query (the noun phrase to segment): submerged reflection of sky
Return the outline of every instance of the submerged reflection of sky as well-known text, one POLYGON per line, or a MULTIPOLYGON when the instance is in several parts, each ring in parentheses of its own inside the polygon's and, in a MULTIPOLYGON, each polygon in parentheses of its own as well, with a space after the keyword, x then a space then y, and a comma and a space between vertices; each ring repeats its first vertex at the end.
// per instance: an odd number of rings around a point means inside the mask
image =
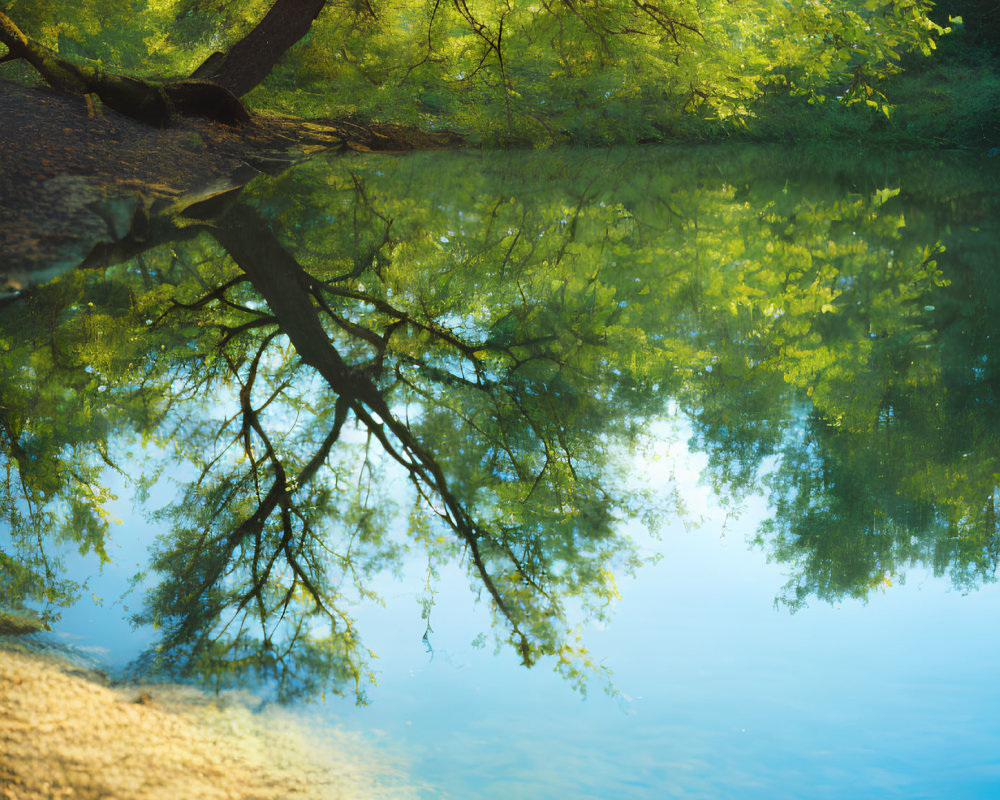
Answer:
POLYGON ((1000 782, 999 690, 994 679, 1000 646, 987 632, 1000 611, 1000 590, 994 585, 964 597, 942 581, 915 570, 905 586, 894 586, 865 605, 851 601, 835 607, 818 604, 792 615, 772 603, 782 580, 781 570, 743 545, 764 510, 751 509, 720 539, 721 514, 695 531, 671 530, 663 538, 664 560, 621 584, 622 597, 611 626, 587 632, 586 641, 613 672, 622 697, 608 698, 598 691, 582 701, 553 673, 519 670, 512 655, 475 650, 467 644, 487 622, 485 611, 468 607, 464 577, 456 571, 445 575, 433 621, 435 654, 426 656, 414 633, 421 623, 414 611, 409 635, 396 613, 409 604, 406 596, 361 620, 370 646, 380 653, 381 685, 372 692, 372 707, 338 713, 356 725, 381 729, 413 751, 422 777, 459 797, 911 797, 918 796, 991 797, 1000 782))
MULTIPOLYGON (((425 627, 417 600, 425 579, 422 560, 415 557, 402 584, 386 575, 377 587, 388 602, 358 609, 360 632, 378 658, 379 685, 370 690, 371 705, 357 710, 347 701, 327 701, 324 715, 410 757, 416 781, 432 787, 426 797, 482 798, 809 797, 993 797, 1000 782, 1000 690, 995 679, 1000 643, 990 632, 1000 615, 1000 588, 993 584, 965 596, 922 569, 911 570, 906 582, 874 594, 867 606, 851 600, 834 607, 816 602, 794 615, 772 603, 785 579, 781 568, 744 544, 768 510, 761 500, 751 500, 735 519, 697 482, 701 459, 674 443, 668 457, 644 465, 645 472, 674 471, 689 515, 703 519, 697 528, 674 524, 643 548, 662 551, 663 560, 619 581, 622 596, 610 625, 587 627, 584 642, 612 672, 619 695, 608 698, 597 684, 583 700, 544 663, 525 671, 512 652, 473 648, 471 641, 490 625, 487 607, 471 602, 468 577, 458 566, 443 570, 432 620, 431 654, 421 639, 425 627)), ((80 647, 106 649, 109 663, 123 664, 152 640, 151 631, 131 632, 119 597, 154 531, 134 512, 122 488, 112 565, 89 587, 105 599, 99 608, 88 598, 66 613, 55 631, 80 647)))

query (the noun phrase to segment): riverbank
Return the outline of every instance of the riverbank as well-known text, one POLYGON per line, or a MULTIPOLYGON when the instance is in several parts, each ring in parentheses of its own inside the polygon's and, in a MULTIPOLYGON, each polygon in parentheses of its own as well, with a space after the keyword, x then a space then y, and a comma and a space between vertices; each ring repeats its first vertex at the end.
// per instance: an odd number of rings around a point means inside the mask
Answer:
POLYGON ((273 114, 255 115, 251 124, 236 128, 197 118, 180 118, 167 129, 154 128, 98 106, 90 117, 85 99, 44 88, 0 79, 0 213, 0 294, 40 283, 79 265, 98 242, 113 242, 128 232, 136 217, 173 204, 178 215, 190 204, 239 188, 261 173, 278 173, 295 162, 323 150, 339 150, 399 152, 416 149, 437 149, 461 145, 460 138, 448 133, 430 133, 394 124, 358 125, 341 120, 309 121, 273 114))
POLYGON ((203 800, 322 800, 372 798, 400 800, 417 796, 400 769, 386 764, 384 755, 359 736, 327 727, 320 730, 305 726, 300 717, 280 708, 252 710, 252 699, 235 692, 218 697, 180 686, 127 687, 110 685, 101 673, 83 669, 56 658, 27 652, 16 643, 0 644, 0 799, 5 800, 174 800, 182 797, 203 800))

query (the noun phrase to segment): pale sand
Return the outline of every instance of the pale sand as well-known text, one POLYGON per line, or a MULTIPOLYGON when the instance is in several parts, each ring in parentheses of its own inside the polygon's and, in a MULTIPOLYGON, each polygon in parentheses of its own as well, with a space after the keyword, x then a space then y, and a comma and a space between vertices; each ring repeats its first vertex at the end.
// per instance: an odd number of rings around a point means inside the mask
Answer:
POLYGON ((73 666, 32 654, 0 648, 0 799, 7 800, 279 800, 415 798, 417 794, 400 770, 389 766, 361 736, 332 729, 304 728, 300 718, 278 708, 254 714, 245 703, 231 697, 226 701, 182 687, 110 688, 73 666))

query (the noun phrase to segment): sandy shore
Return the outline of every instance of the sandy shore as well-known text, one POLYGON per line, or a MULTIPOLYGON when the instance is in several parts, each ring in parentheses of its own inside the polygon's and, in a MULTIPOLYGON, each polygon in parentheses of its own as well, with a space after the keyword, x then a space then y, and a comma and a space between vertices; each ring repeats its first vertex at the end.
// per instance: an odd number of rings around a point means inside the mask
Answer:
POLYGON ((300 719, 279 708, 256 713, 237 694, 216 698, 185 687, 120 688, 102 685, 99 676, 56 660, 12 648, 0 648, 0 799, 5 800, 145 800, 154 798, 166 800, 311 800, 315 798, 416 798, 400 769, 394 769, 359 736, 330 728, 306 729, 300 719))

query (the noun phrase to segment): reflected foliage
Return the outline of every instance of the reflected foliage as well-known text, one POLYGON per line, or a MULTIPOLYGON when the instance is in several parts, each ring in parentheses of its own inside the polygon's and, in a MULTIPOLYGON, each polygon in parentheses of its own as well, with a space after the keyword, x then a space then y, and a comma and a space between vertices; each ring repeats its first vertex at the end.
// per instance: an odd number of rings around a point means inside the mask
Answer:
POLYGON ((60 551, 68 544, 81 553, 95 552, 102 564, 108 559, 106 547, 111 521, 106 505, 113 496, 103 484, 105 470, 119 470, 108 444, 117 433, 156 425, 164 403, 156 396, 126 396, 110 388, 103 376, 111 372, 135 373, 135 362, 129 363, 129 344, 112 320, 130 305, 128 295, 112 285, 91 286, 84 296, 84 276, 75 275, 5 310, 0 319, 0 454, 0 512, 3 522, 0 555, 0 606, 19 609, 27 602, 61 606, 78 597, 79 587, 62 577, 60 551))
POLYGON ((528 666, 544 659, 578 683, 595 670, 577 634, 578 621, 603 616, 616 596, 615 576, 639 564, 622 522, 637 516, 655 525, 656 492, 642 492, 625 468, 630 449, 665 447, 649 438, 657 419, 680 414, 694 447, 708 453, 707 479, 735 507, 751 492, 767 490, 774 514, 756 536, 761 547, 792 570, 784 600, 864 598, 919 563, 968 587, 995 577, 998 425, 994 370, 996 237, 979 223, 996 215, 995 175, 959 158, 910 170, 904 183, 890 159, 868 169, 837 153, 673 149, 656 151, 314 159, 228 199, 211 219, 174 220, 185 239, 146 246, 132 261, 40 287, 3 316, 5 505, 14 535, 4 592, 35 601, 21 575, 48 576, 28 535, 30 512, 49 530, 63 528, 100 553, 107 535, 98 470, 126 440, 151 445, 141 486, 171 476, 181 484, 177 501, 158 512, 165 529, 151 564, 157 580, 141 619, 163 628, 162 644, 143 665, 225 681, 248 673, 276 677, 284 694, 366 689, 370 661, 350 611, 379 571, 398 568, 413 550, 429 555, 425 614, 431 614, 435 570, 458 558, 495 614, 496 630, 528 666), (169 452, 156 473, 152 452, 169 452))

